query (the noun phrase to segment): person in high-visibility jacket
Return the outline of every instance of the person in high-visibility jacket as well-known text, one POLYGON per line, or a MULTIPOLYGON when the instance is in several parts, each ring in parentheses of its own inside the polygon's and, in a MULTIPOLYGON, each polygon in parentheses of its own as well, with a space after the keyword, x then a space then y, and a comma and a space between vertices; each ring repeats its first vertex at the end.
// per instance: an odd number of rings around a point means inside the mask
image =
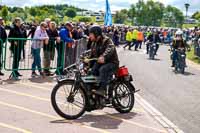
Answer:
POLYGON ((132 37, 133 37, 132 33, 132 29, 131 30, 130 28, 126 34, 126 39, 127 43, 124 47, 124 49, 128 46, 129 46, 129 50, 131 50, 132 37))
POLYGON ((143 30, 139 30, 137 35, 137 39, 139 48, 140 50, 142 48, 142 44, 144 40, 144 35, 142 31, 143 30))
POLYGON ((132 34, 132 38, 133 44, 132 43, 131 47, 135 46, 135 51, 137 51, 138 45, 137 39, 138 31, 137 29, 134 29, 132 34))

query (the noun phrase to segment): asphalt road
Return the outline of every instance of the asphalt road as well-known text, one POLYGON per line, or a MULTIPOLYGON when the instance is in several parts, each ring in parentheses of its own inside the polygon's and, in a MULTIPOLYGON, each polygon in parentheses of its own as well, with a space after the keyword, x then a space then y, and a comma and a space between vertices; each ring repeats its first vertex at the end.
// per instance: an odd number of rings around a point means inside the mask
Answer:
MULTIPOLYGON (((56 83, 52 78, 42 77, 34 78, 30 78, 31 72, 29 71, 25 71, 20 73, 23 74, 23 80, 16 81, 3 79, 1 82, 0 89, 0 133, 67 133, 119 133, 123 133, 121 132, 132 133, 134 132, 139 133, 168 133, 166 129, 162 126, 152 117, 149 114, 138 102, 135 103, 135 107, 130 113, 126 114, 121 114, 113 109, 107 108, 104 109, 86 113, 79 119, 71 121, 65 120, 56 114, 51 105, 50 101, 50 97, 52 89, 56 83)), ((5 77, 8 76, 7 72, 5 77)))
MULTIPOLYGON (((56 83, 52 78, 44 78, 40 77, 35 79, 30 77, 32 72, 28 71, 19 71, 23 75, 22 80, 18 81, 7 80, 10 72, 3 71, 7 74, 2 79, 0 87, 0 133, 17 133, 19 132, 28 133, 32 132, 37 133, 42 133, 46 132, 51 133, 60 133, 64 132, 75 133, 80 132, 91 133, 97 132, 106 133, 119 133, 123 132, 130 133, 134 132, 139 133, 167 133, 168 129, 163 127, 156 121, 152 117, 138 102, 138 99, 132 112, 128 114, 120 114, 113 109, 106 109, 84 114, 84 116, 77 120, 73 121, 66 121, 59 117, 52 108, 50 101, 51 90, 56 83)), ((200 129, 200 84, 200 68, 191 67, 189 64, 185 75, 179 74, 175 74, 170 66, 171 64, 167 47, 163 46, 159 50, 157 59, 153 61, 149 60, 147 55, 145 54, 145 50, 141 50, 138 52, 126 50, 125 51, 121 48, 118 48, 120 59, 122 65, 127 65, 134 79, 134 84, 137 89, 142 89, 139 93, 143 98, 151 104, 165 116, 186 133, 199 133, 200 129)))
POLYGON ((186 133, 200 133, 200 69, 189 64, 184 75, 180 74, 175 74, 171 67, 170 54, 167 46, 161 46, 159 50, 158 55, 155 60, 149 60, 147 55, 145 53, 145 47, 137 52, 135 51, 123 50, 122 48, 118 48, 121 62, 122 65, 127 65, 130 71, 133 75, 135 87, 142 90, 138 93, 145 99, 162 113, 170 120, 181 129, 186 133))

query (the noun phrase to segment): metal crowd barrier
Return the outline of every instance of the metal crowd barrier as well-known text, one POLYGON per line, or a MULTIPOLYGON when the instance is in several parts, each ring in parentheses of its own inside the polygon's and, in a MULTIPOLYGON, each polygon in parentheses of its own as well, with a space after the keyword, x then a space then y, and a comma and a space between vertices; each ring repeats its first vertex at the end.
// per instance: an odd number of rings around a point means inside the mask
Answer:
POLYGON ((49 40, 48 44, 45 44, 44 41, 24 38, 8 38, 5 44, 4 51, 4 60, 3 58, 4 69, 7 71, 12 71, 12 77, 17 77, 17 75, 18 71, 25 70, 29 70, 36 71, 34 70, 45 71, 56 70, 59 74, 61 69, 62 71, 63 66, 64 54, 64 49, 61 47, 64 47, 64 42, 56 43, 56 41, 54 40, 49 40), (32 48, 32 43, 38 43, 39 45, 43 45, 43 48, 37 48, 37 51, 32 48))
POLYGON ((3 42, 0 38, 1 47, 2 46, 0 50, 1 51, 3 56, 0 57, 0 66, 2 63, 2 68, 6 70, 7 71, 12 71, 14 77, 16 77, 16 72, 20 71, 33 70, 45 71, 54 70, 59 74, 61 74, 63 70, 63 68, 68 66, 76 62, 76 61, 79 57, 87 48, 87 39, 82 38, 84 39, 77 40, 73 46, 71 47, 67 47, 70 46, 62 41, 58 43, 57 44, 56 40, 49 40, 48 44, 46 44, 40 40, 36 40, 24 38, 8 38, 4 45, 3 42), (33 50, 32 45, 32 43, 38 43, 42 45, 44 46, 40 49, 40 51, 33 50), (41 66, 37 66, 38 62, 42 65, 41 66))
POLYGON ((88 40, 84 38, 83 38, 79 40, 76 40, 74 46, 75 47, 66 47, 65 52, 65 60, 64 67, 70 66, 70 65, 75 63, 79 58, 81 54, 82 53, 87 50, 87 46, 88 40))
POLYGON ((4 69, 3 68, 3 49, 4 47, 3 42, 0 38, 0 70, 4 69))

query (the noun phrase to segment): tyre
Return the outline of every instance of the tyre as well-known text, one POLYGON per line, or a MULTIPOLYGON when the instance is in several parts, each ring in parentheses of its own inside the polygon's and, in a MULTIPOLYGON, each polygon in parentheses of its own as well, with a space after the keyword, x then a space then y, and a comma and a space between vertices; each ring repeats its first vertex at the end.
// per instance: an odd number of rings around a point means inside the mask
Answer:
POLYGON ((154 60, 155 55, 154 52, 155 54, 154 50, 153 45, 151 48, 150 46, 149 57, 151 60, 154 60))
POLYGON ((181 73, 184 74, 185 72, 185 68, 184 67, 181 69, 181 73))
POLYGON ((83 115, 85 111, 86 105, 86 95, 85 91, 81 88, 75 88, 78 90, 75 92, 71 90, 74 90, 74 81, 70 80, 66 80, 68 81, 63 81, 58 83, 53 89, 52 93, 51 94, 51 102, 54 109, 58 115, 66 119, 73 120, 71 119, 76 119, 83 115))
POLYGON ((185 72, 185 64, 182 63, 180 67, 180 71, 183 75, 185 72))
POLYGON ((113 88, 113 100, 112 104, 113 106, 118 112, 123 113, 129 113, 132 109, 134 106, 135 101, 134 92, 135 89, 133 87, 130 83, 121 83, 117 85, 113 88))
POLYGON ((185 72, 185 67, 186 65, 184 57, 181 61, 183 61, 181 63, 180 70, 183 75, 185 72))
POLYGON ((178 72, 179 64, 177 60, 175 62, 175 72, 178 72))

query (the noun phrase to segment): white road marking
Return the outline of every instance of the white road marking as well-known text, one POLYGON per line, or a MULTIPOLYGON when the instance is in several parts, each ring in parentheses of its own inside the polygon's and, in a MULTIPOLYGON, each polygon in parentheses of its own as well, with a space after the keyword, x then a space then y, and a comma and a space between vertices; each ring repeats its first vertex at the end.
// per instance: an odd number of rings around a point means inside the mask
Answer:
POLYGON ((135 94, 136 98, 136 100, 150 115, 156 120, 170 133, 172 132, 177 133, 185 133, 180 129, 173 123, 160 112, 156 109, 144 99, 138 94, 135 94))

